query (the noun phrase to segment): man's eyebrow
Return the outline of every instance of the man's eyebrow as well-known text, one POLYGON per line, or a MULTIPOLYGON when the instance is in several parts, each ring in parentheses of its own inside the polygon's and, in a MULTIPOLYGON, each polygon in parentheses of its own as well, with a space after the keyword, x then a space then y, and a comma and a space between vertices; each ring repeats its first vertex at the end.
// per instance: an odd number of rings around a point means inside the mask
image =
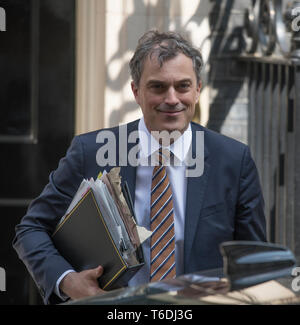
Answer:
MULTIPOLYGON (((167 82, 160 80, 153 79, 149 80, 146 84, 148 85, 155 84, 166 84, 167 82)), ((186 78, 176 81, 177 85, 179 83, 182 83, 187 82, 192 83, 192 79, 190 78, 186 78)))
POLYGON ((192 83, 192 79, 188 78, 180 80, 176 83, 186 83, 184 82, 192 83))
POLYGON ((165 82, 161 80, 152 79, 148 81, 147 80, 147 85, 155 84, 160 83, 160 84, 164 84, 165 82))

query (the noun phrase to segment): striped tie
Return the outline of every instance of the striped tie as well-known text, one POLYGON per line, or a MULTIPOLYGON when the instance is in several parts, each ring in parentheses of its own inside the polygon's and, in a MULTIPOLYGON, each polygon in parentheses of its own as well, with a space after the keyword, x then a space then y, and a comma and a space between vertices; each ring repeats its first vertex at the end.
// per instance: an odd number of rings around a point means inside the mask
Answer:
POLYGON ((174 219, 173 205, 172 192, 165 166, 163 166, 163 157, 160 149, 159 156, 159 165, 155 167, 153 171, 151 193, 151 207, 150 218, 152 235, 151 236, 151 258, 150 281, 159 281, 168 278, 174 278, 176 274, 175 267, 175 242, 174 219))

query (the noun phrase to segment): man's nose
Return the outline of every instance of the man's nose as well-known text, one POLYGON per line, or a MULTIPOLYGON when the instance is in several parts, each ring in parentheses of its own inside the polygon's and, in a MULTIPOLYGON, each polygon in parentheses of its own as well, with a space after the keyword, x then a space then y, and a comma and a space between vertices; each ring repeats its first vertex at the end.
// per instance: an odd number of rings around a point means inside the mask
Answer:
POLYGON ((171 87, 167 90, 165 98, 165 103, 171 106, 175 106, 176 105, 180 102, 177 96, 177 94, 176 90, 172 87, 171 87))

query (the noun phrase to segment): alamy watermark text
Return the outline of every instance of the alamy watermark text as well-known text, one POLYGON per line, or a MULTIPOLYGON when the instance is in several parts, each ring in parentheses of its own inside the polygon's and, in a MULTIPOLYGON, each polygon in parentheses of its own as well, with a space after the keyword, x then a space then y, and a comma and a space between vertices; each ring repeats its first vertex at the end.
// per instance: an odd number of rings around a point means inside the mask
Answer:
POLYGON ((4 8, 0 7, 0 31, 6 31, 6 13, 4 8))
MULTIPOLYGON (((178 131, 169 132, 165 131, 153 131, 150 138, 143 131, 133 131, 128 134, 126 125, 119 126, 118 139, 115 133, 109 130, 103 130, 98 133, 96 140, 101 145, 96 154, 96 162, 100 167, 130 166, 134 167, 141 166, 154 166, 158 164, 157 154, 157 150, 148 157, 144 157, 140 155, 141 152, 140 141, 143 140, 143 148, 153 148, 159 149, 160 145, 163 148, 162 153, 164 160, 163 164, 166 166, 186 166, 186 177, 200 177, 204 171, 204 131, 196 131, 194 137, 195 146, 194 147, 194 153, 191 149, 190 143, 186 143, 184 138, 177 148, 179 156, 184 157, 184 161, 177 159, 176 155, 171 155, 168 148, 172 148, 172 145, 182 134, 178 131), (117 163, 117 156, 119 159, 117 163)), ((184 131, 188 133, 193 131, 184 131)), ((190 133, 190 139, 193 137, 190 133)))
POLYGON ((2 291, 6 291, 6 273, 4 269, 5 268, 0 267, 0 292, 2 291))

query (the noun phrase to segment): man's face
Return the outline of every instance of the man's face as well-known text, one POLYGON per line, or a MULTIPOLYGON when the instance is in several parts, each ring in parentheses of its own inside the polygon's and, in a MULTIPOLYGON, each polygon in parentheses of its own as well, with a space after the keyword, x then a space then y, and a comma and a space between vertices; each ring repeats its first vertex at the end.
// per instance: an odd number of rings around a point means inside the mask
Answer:
POLYGON ((149 131, 161 131, 166 130, 170 132, 177 130, 181 132, 185 131, 194 115, 195 105, 199 98, 201 83, 197 84, 197 81, 193 66, 192 60, 184 54, 180 53, 175 57, 166 61, 160 66, 155 56, 146 59, 140 81, 138 87, 132 82, 132 89, 137 103, 141 107, 146 125, 149 131))

